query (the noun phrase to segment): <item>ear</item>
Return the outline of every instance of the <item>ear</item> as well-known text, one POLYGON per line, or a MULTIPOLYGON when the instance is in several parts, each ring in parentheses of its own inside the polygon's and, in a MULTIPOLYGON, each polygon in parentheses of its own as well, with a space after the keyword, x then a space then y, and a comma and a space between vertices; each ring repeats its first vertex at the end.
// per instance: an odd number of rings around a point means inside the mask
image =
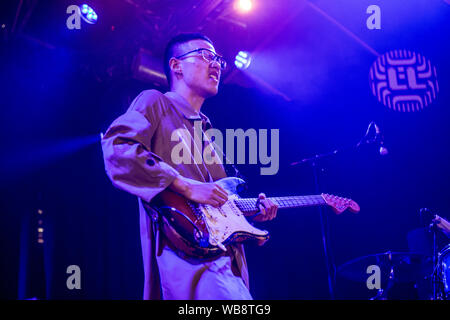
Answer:
POLYGON ((172 72, 173 72, 177 75, 182 75, 182 67, 180 61, 177 59, 172 57, 169 61, 169 66, 172 72))

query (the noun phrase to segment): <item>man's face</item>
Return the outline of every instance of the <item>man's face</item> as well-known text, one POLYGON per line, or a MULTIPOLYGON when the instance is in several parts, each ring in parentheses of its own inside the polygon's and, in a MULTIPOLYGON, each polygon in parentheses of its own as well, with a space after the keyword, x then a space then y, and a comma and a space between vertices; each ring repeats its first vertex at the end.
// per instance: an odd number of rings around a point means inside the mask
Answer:
MULTIPOLYGON (((201 52, 194 52, 180 59, 182 70, 182 79, 190 89, 200 96, 206 98, 213 96, 217 94, 221 73, 220 65, 217 61, 209 62, 203 58, 201 52)), ((212 44, 204 40, 197 39, 199 40, 193 40, 183 44, 179 48, 180 55, 190 51, 202 48, 211 50, 215 53, 215 49, 212 44)))

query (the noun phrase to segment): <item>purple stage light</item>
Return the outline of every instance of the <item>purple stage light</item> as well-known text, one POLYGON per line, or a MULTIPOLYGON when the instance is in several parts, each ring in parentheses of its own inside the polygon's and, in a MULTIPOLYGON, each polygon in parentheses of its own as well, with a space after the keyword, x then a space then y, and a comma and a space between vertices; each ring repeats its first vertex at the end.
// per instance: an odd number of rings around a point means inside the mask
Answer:
POLYGON ((253 8, 253 4, 252 0, 236 0, 234 4, 234 9, 240 13, 248 13, 253 8))

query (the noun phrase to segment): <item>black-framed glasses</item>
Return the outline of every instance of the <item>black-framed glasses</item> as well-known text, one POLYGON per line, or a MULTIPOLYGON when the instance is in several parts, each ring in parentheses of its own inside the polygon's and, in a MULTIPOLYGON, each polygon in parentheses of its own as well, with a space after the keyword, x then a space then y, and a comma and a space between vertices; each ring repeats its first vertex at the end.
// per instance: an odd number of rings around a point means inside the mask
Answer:
POLYGON ((221 56, 216 54, 216 53, 209 49, 204 48, 200 48, 188 52, 174 58, 179 59, 184 57, 187 55, 195 52, 199 52, 204 60, 206 60, 209 64, 213 61, 217 61, 219 64, 221 69, 223 70, 226 68, 227 64, 226 60, 221 56))

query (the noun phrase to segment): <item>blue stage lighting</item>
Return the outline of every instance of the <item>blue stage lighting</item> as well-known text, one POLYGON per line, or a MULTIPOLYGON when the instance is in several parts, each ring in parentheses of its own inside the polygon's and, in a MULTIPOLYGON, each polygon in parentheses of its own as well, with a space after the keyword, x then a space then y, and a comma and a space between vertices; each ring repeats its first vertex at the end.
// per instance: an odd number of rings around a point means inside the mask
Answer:
POLYGON ((244 51, 241 51, 236 55, 235 62, 236 67, 243 70, 248 68, 251 62, 251 56, 248 52, 244 51))
POLYGON ((84 4, 80 6, 81 11, 81 16, 84 21, 90 24, 94 24, 97 22, 98 16, 94 10, 86 4, 84 4))

